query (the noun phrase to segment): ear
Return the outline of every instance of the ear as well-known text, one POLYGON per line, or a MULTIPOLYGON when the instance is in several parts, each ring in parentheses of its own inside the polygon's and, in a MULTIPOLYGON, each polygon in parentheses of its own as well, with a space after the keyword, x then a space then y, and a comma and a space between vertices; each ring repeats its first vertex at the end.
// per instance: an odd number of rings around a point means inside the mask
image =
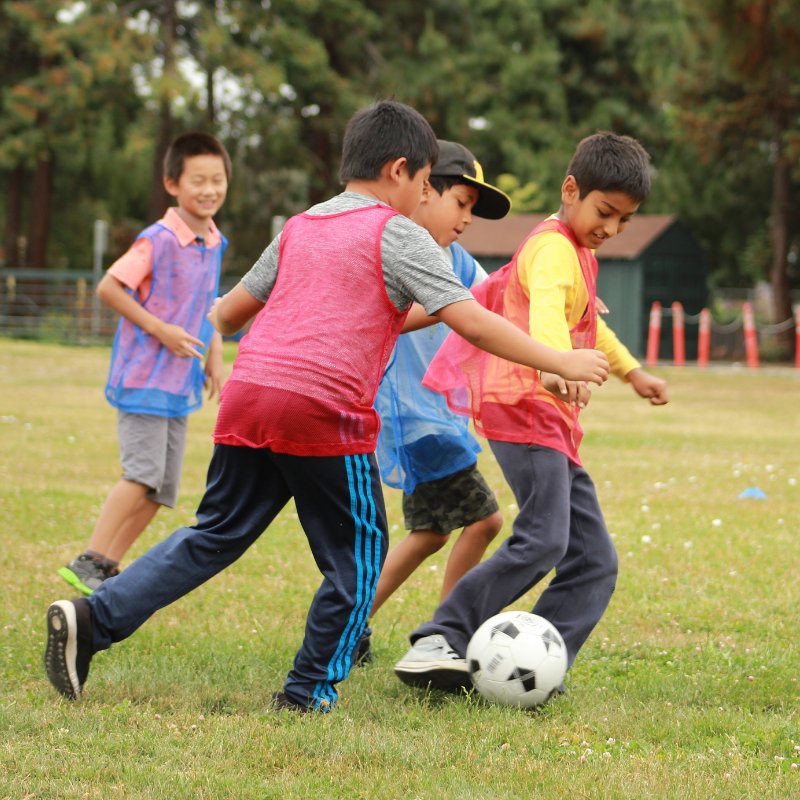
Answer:
POLYGON ((407 161, 407 157, 401 157, 399 158, 387 163, 384 168, 386 170, 386 174, 392 181, 399 182, 404 176, 408 177, 407 161))
POLYGON ((422 192, 421 203, 425 203, 430 202, 432 196, 435 191, 428 181, 426 180, 423 185, 422 192))
POLYGON ((573 175, 568 175, 562 184, 561 195, 562 203, 565 205, 572 205, 580 196, 580 189, 573 175))
POLYGON ((175 198, 178 194, 178 182, 167 176, 163 176, 163 185, 168 194, 175 198))

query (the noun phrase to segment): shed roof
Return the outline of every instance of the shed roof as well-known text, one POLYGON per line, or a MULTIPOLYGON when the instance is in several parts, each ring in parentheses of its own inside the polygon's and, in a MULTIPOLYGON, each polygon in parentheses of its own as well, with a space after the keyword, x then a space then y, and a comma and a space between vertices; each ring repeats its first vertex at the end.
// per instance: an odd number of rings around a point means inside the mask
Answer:
MULTIPOLYGON (((458 240, 475 257, 495 257, 510 258, 516 251, 522 241, 536 225, 548 216, 544 214, 512 214, 503 219, 494 221, 476 217, 458 240)), ((677 220, 674 215, 648 215, 644 214, 633 217, 623 233, 605 242, 597 251, 598 259, 635 259, 654 241, 677 220)))

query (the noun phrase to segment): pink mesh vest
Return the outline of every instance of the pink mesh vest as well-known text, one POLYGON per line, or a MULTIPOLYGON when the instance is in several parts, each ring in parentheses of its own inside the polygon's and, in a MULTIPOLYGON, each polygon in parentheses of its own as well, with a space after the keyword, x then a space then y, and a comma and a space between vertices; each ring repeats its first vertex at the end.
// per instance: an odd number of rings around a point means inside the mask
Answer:
POLYGON ((277 279, 269 299, 240 345, 231 376, 224 387, 214 437, 217 443, 269 449, 283 453, 318 456, 369 453, 375 450, 380 421, 373 407, 377 388, 407 313, 398 311, 386 294, 381 259, 381 235, 388 220, 398 212, 378 205, 330 215, 316 216, 304 213, 292 218, 282 231, 277 279))
MULTIPOLYGON (((546 446, 563 453, 580 465, 578 450, 583 434, 578 418, 578 409, 558 399, 541 387, 536 371, 481 351, 452 332, 431 363, 422 384, 445 395, 450 408, 457 413, 473 417, 476 432, 489 439, 546 446)), ((509 320, 525 332, 529 332, 529 298, 520 282, 517 266, 518 257, 529 238, 546 232, 555 231, 567 237, 576 251, 589 295, 589 303, 579 322, 569 331, 573 348, 594 348, 596 340, 596 288, 597 262, 591 249, 579 245, 568 228, 559 220, 551 218, 540 223, 522 243, 510 263, 491 275, 472 292, 481 304, 509 320)))

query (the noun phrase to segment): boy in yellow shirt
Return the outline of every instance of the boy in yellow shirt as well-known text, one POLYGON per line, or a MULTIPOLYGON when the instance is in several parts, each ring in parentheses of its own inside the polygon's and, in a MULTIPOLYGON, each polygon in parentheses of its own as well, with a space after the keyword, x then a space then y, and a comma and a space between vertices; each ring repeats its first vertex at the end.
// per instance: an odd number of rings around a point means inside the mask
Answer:
MULTIPOLYGON (((478 433, 487 438, 520 507, 510 536, 491 557, 468 572, 440 605, 433 618, 411 634, 412 649, 394 667, 399 678, 410 685, 455 690, 471 686, 465 654, 470 637, 484 621, 509 606, 554 569, 556 574, 532 610, 556 625, 567 646, 569 666, 603 614, 615 588, 618 562, 590 477, 582 466, 577 452, 582 435, 577 416, 590 397, 587 383, 562 381, 559 397, 546 391, 540 383, 531 392, 530 383, 539 380, 535 371, 484 355, 452 334, 432 362, 423 384, 446 395, 451 409, 472 416, 478 433)), ((595 248, 622 231, 650 190, 649 156, 636 140, 604 131, 581 141, 571 161, 562 187, 560 211, 539 225, 520 246, 512 261, 474 291, 477 299, 541 342, 562 351, 596 347, 607 355, 612 372, 656 406, 667 402, 666 382, 645 372, 597 314, 595 248)))

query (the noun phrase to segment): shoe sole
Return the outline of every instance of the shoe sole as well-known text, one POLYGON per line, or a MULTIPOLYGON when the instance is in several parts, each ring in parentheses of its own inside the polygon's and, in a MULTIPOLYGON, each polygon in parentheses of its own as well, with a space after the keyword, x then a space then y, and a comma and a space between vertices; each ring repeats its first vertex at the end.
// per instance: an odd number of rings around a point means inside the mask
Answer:
POLYGON ((405 684, 413 687, 426 689, 431 688, 451 693, 461 693, 465 691, 470 691, 474 689, 468 669, 464 666, 460 668, 454 668, 450 662, 429 662, 424 664, 395 665, 395 674, 405 684))
POLYGON ((77 645, 77 620, 74 604, 69 601, 57 601, 49 607, 47 617, 47 630, 48 636, 44 659, 45 669, 49 680, 59 693, 71 700, 78 700, 81 695, 81 688, 76 669, 77 645))
POLYGON ((65 580, 65 581, 84 595, 88 596, 92 594, 94 590, 82 582, 80 578, 68 567, 62 567, 56 573, 65 580))

